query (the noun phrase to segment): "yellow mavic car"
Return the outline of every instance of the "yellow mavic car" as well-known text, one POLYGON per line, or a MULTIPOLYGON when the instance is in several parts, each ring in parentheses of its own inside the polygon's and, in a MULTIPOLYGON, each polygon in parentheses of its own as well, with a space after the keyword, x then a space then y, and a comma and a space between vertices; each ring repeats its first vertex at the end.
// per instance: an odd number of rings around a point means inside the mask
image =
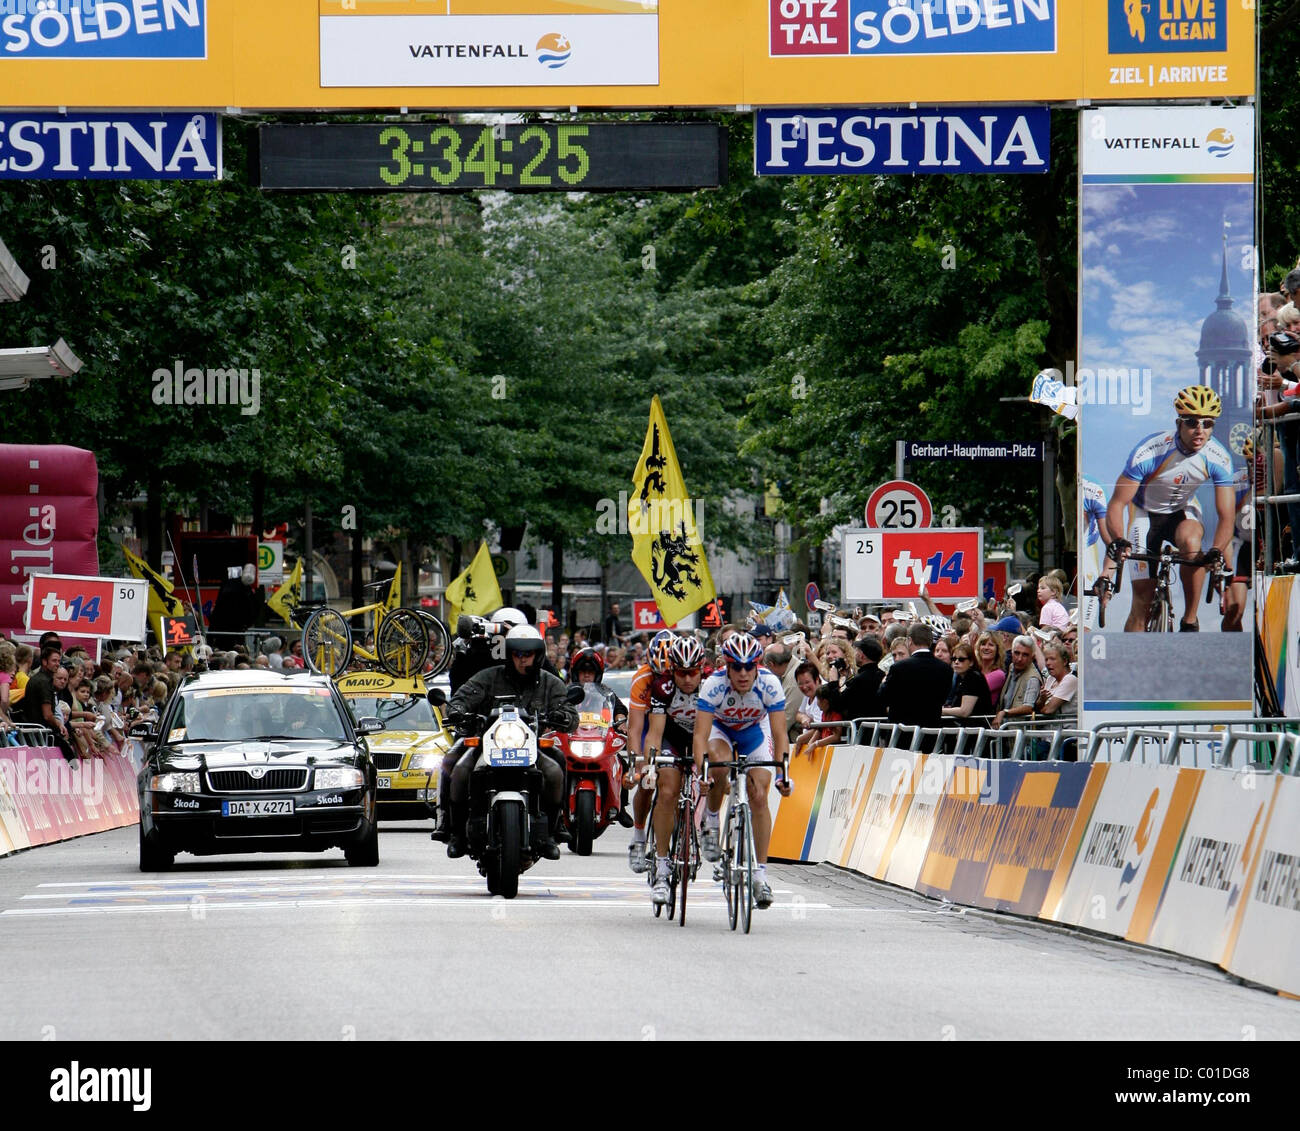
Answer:
POLYGON ((400 679, 378 671, 347 673, 334 681, 356 718, 371 716, 384 721, 386 729, 370 736, 369 745, 378 773, 378 813, 381 820, 430 818, 435 815, 441 762, 454 739, 444 726, 440 712, 429 703, 425 683, 419 678, 400 679))

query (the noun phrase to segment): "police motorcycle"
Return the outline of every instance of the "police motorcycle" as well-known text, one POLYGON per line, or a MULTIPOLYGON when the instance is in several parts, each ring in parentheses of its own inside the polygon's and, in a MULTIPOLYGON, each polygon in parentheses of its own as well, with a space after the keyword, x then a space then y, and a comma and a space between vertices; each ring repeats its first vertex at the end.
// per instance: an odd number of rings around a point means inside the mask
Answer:
MULTIPOLYGON (((468 853, 486 878, 489 894, 512 898, 517 895, 519 876, 540 860, 549 835, 549 821, 542 807, 543 777, 537 763, 543 749, 553 749, 556 741, 552 733, 541 733, 545 722, 513 703, 496 706, 486 715, 463 715, 454 720, 466 748, 480 751, 470 775, 467 832, 468 853)), ((582 689, 571 688, 565 698, 571 705, 583 701, 582 689)))

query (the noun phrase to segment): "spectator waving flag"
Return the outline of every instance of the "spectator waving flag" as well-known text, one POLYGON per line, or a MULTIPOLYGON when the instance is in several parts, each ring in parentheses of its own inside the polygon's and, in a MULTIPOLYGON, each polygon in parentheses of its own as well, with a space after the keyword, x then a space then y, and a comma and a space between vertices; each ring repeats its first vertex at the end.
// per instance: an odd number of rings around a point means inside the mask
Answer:
POLYGON ((645 442, 633 476, 634 491, 629 501, 628 527, 633 539, 632 559, 649 585, 665 623, 672 625, 711 602, 716 596, 702 541, 658 395, 653 398, 645 442))
POLYGON ((173 584, 155 571, 142 559, 130 551, 126 546, 121 546, 128 568, 134 577, 148 581, 148 612, 149 622, 155 624, 162 618, 183 617, 185 611, 181 600, 175 596, 173 584))
POLYGON ((284 619, 286 624, 292 624, 292 609, 302 602, 302 584, 303 568, 302 559, 299 557, 285 582, 266 600, 267 606, 284 619))
POLYGON ((460 614, 485 616, 499 609, 503 602, 487 543, 483 542, 469 566, 448 585, 445 594, 449 626, 454 633, 460 614))

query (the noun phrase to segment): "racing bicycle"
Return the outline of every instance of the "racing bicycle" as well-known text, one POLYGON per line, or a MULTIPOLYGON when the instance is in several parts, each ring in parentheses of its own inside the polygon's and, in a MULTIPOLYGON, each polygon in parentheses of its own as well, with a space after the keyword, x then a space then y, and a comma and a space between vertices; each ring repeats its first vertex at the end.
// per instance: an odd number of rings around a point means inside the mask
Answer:
POLYGON ((395 580, 367 584, 368 591, 389 587, 389 599, 341 611, 322 606, 300 606, 294 609, 294 622, 303 621, 303 656, 312 670, 334 677, 343 674, 354 660, 382 669, 397 678, 410 678, 424 674, 432 653, 440 666, 435 670, 442 671, 451 657, 449 634, 440 621, 421 610, 393 607, 395 580), (374 613, 374 648, 356 642, 348 621, 374 613))
MULTIPOLYGON (((1157 554, 1134 550, 1125 553, 1125 560, 1144 562, 1153 567, 1153 578, 1156 586, 1144 625, 1145 632, 1175 632, 1175 615, 1172 589, 1175 567, 1200 567, 1205 565, 1202 555, 1182 555, 1167 542, 1157 554)), ((1092 593, 1099 598, 1098 625, 1105 628, 1105 610, 1111 596, 1120 591, 1123 570, 1121 565, 1112 579, 1103 576, 1096 579, 1092 593)), ((1221 603, 1225 587, 1233 572, 1225 560, 1215 567, 1211 567, 1207 584, 1206 603, 1211 604, 1217 596, 1221 603)))
POLYGON ((709 768, 728 767, 731 799, 722 839, 721 858, 714 868, 714 879, 723 882, 730 928, 734 931, 740 921, 745 933, 749 933, 755 901, 754 885, 756 854, 746 776, 749 771, 757 769, 777 768, 788 781, 788 762, 736 760, 710 763, 709 768))
MULTIPOLYGON (((653 760, 656 768, 675 768, 682 773, 670 842, 669 855, 670 866, 669 883, 668 922, 672 921, 679 907, 681 927, 685 925, 688 884, 696 879, 701 857, 699 847, 697 812, 701 796, 700 779, 696 772, 693 758, 661 754, 653 760), (676 903, 680 892, 680 904, 676 903)), ((647 872, 648 880, 653 888, 655 869, 653 865, 647 872)), ((660 917, 663 905, 654 904, 655 917, 660 917)))

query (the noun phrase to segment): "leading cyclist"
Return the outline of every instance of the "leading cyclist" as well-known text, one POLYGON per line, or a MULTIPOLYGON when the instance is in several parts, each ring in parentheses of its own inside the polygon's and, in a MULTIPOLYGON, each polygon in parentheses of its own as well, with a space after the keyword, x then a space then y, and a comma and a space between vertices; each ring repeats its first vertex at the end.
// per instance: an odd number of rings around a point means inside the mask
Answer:
MULTIPOLYGON (((1180 566, 1185 609, 1180 631, 1198 631, 1198 600, 1206 566, 1221 564, 1234 534, 1236 505, 1232 461, 1228 450, 1210 435, 1222 411, 1221 399, 1210 386, 1198 385, 1182 388, 1173 400, 1177 418, 1174 430, 1148 436, 1132 451, 1108 504, 1106 520, 1110 531, 1124 531, 1124 508, 1132 502, 1135 508, 1127 539, 1118 536, 1108 544, 1107 555, 1120 564, 1135 547, 1157 555, 1166 541, 1173 544, 1182 557, 1198 559, 1197 564, 1180 566), (1202 553, 1204 524, 1195 492, 1206 481, 1214 485, 1217 522, 1213 546, 1202 553)), ((1124 628, 1127 633, 1144 631, 1156 584, 1146 562, 1131 562, 1132 606, 1124 628)))
MULTIPOLYGON (((650 691, 650 716, 645 740, 647 757, 652 762, 661 749, 683 763, 692 758, 694 730, 704 651, 698 640, 691 636, 673 638, 668 655, 672 673, 655 678, 650 691)), ((675 766, 661 766, 655 772, 657 788, 652 818, 655 840, 655 880, 652 890, 652 902, 666 905, 670 899, 670 871, 669 848, 682 778, 681 770, 675 766)), ((697 768, 702 769, 702 762, 697 761, 697 768)))
MULTIPOLYGON (((719 648, 727 668, 710 676, 703 684, 698 697, 694 733, 694 753, 698 765, 706 756, 711 763, 725 762, 737 757, 749 761, 784 761, 788 754, 788 738, 785 727, 785 698, 781 683, 771 671, 757 668, 763 649, 748 632, 731 635, 719 648)), ((771 818, 767 803, 772 774, 765 768, 745 774, 752 817, 758 880, 755 902, 760 909, 770 906, 774 898, 766 879, 766 864, 771 832, 771 818)), ((712 863, 721 859, 719 836, 720 812, 727 788, 728 774, 722 766, 710 769, 710 785, 701 839, 701 854, 712 863)), ((780 793, 787 797, 793 788, 783 774, 776 783, 780 793)))

